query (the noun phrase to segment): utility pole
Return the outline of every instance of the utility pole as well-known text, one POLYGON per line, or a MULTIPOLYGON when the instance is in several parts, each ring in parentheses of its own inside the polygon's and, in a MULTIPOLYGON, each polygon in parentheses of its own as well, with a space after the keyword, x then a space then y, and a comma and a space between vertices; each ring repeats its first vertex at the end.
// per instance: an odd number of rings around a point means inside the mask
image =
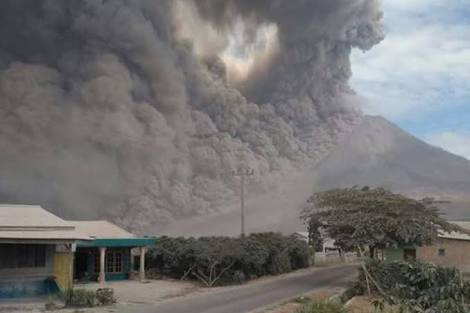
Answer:
POLYGON ((238 171, 233 170, 232 172, 233 176, 239 176, 241 185, 240 188, 240 194, 241 214, 241 238, 245 237, 245 178, 249 176, 253 176, 254 174, 254 170, 246 167, 242 167, 237 170, 238 171))

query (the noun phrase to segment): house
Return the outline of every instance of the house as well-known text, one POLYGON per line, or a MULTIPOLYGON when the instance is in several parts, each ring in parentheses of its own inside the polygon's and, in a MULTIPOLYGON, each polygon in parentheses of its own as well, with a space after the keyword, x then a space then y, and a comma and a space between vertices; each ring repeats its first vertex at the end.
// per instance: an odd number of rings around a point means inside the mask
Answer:
POLYGON ((74 247, 78 241, 86 241, 90 239, 86 236, 78 233, 73 225, 57 217, 38 206, 14 205, 0 205, 0 298, 10 298, 34 296, 47 293, 72 286, 71 278, 74 247))
POLYGON ((75 226, 78 232, 91 238, 91 240, 78 243, 75 255, 75 263, 74 278, 79 281, 95 281, 104 282, 108 280, 123 280, 128 279, 131 273, 134 268, 133 264, 134 260, 131 253, 131 249, 138 249, 140 257, 139 268, 139 276, 141 280, 145 280, 145 255, 147 247, 155 245, 155 238, 147 237, 138 237, 106 221, 71 221, 70 223, 75 226))
POLYGON ((39 206, 17 205, 0 205, 0 298, 8 298, 27 297, 47 294, 72 287, 75 281, 98 281, 103 283, 107 280, 122 280, 130 277, 132 267, 131 249, 138 249, 140 257, 139 277, 143 280, 145 276, 145 255, 147 247, 155 245, 155 238, 147 237, 138 237, 106 221, 66 221, 50 213, 39 206))
MULTIPOLYGON (((326 232, 322 231, 322 237, 323 237, 321 246, 315 246, 315 254, 314 258, 317 263, 327 262, 346 261, 355 261, 355 255, 353 254, 344 253, 341 248, 335 245, 335 240, 331 238, 327 237, 326 232)), ((310 245, 310 238, 308 232, 296 232, 292 235, 297 239, 305 242, 310 245)))
MULTIPOLYGON (((323 238, 321 247, 315 247, 316 251, 319 252, 325 253, 333 252, 339 254, 341 249, 337 246, 335 244, 335 240, 331 238, 327 237, 325 232, 323 232, 322 236, 323 238)), ((308 244, 310 244, 309 232, 295 232, 293 235, 296 239, 301 240, 307 243, 308 244)))
POLYGON ((309 244, 309 233, 307 232, 297 232, 293 233, 294 238, 298 239, 299 240, 303 241, 308 244, 309 244))
MULTIPOLYGON (((409 260, 417 260, 447 267, 456 267, 464 273, 470 273, 470 235, 465 233, 455 232, 449 233, 445 232, 441 232, 437 240, 432 245, 416 247, 412 246, 408 246, 384 249, 384 260, 387 262, 409 260)), ((470 231, 470 222, 453 222, 462 228, 470 231)))

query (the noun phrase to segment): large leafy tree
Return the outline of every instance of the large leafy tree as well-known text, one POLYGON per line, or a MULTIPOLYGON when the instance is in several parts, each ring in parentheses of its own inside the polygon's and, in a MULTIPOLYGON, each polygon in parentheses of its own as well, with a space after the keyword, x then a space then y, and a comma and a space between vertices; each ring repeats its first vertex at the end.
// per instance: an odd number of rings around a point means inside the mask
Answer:
POLYGON ((417 200, 379 188, 354 188, 330 190, 313 194, 308 201, 308 205, 304 211, 302 217, 308 225, 311 236, 319 233, 319 228, 336 241, 336 244, 346 250, 368 247, 372 257, 377 248, 402 245, 422 245, 429 244, 437 238, 439 231, 461 231, 461 229, 442 218, 438 210, 438 202, 429 198, 417 200))

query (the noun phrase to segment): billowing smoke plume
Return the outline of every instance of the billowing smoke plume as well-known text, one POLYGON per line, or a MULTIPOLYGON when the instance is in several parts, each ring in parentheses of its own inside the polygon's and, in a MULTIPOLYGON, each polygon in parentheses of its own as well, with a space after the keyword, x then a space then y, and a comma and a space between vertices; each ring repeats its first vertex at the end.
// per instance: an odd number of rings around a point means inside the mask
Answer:
POLYGON ((231 175, 232 170, 246 164, 255 170, 251 190, 262 191, 261 185, 268 188, 290 169, 303 167, 317 160, 327 152, 341 134, 348 131, 361 117, 354 107, 355 98, 347 83, 351 74, 349 56, 351 48, 368 49, 382 39, 380 6, 376 0, 113 0, 88 0, 74 1, 52 0, 2 0, 0 6, 0 202, 40 203, 67 217, 109 217, 132 226, 149 225, 185 216, 211 212, 234 197, 237 190, 237 178, 231 175))

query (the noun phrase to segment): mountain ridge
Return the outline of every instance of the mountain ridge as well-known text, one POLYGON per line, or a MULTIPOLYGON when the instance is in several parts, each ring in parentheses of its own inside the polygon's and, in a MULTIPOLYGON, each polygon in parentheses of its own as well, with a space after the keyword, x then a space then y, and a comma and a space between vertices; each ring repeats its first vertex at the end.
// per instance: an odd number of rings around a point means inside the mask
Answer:
POLYGON ((470 187, 470 161, 466 159, 429 144, 413 136, 382 117, 366 116, 363 121, 350 135, 343 139, 320 163, 317 174, 321 180, 320 185, 330 188, 334 185, 351 185, 372 183, 377 184, 383 184, 387 187, 386 181, 392 181, 391 187, 404 187, 411 183, 415 184, 419 182, 423 186, 430 186, 444 188, 449 188, 441 184, 445 183, 462 184, 470 187), (389 172, 397 169, 401 175, 394 179, 398 172, 389 172), (386 170, 386 175, 377 178, 377 173, 384 174, 386 170))
MULTIPOLYGON (((301 175, 293 179, 285 178, 282 192, 275 190, 264 195, 253 195, 246 200, 247 228, 248 232, 271 231, 280 231, 286 234, 306 229, 299 218, 300 210, 311 193, 331 188, 342 188, 356 186, 381 186, 415 198, 432 197, 451 202, 442 206, 442 211, 450 219, 470 219, 470 196, 470 161, 427 143, 414 136, 382 117, 365 116, 362 122, 347 136, 343 137, 336 147, 312 169, 305 169, 301 175)), ((160 234, 183 235, 237 235, 239 231, 239 207, 235 205, 225 212, 175 222, 158 230, 160 234)))

